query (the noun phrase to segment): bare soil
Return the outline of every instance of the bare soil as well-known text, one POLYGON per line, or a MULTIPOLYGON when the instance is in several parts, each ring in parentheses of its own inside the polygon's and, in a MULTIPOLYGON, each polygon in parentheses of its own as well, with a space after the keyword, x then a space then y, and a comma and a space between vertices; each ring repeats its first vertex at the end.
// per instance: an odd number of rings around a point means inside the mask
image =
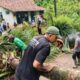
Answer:
MULTIPOLYGON (((57 58, 54 58, 56 59, 52 61, 51 59, 51 63, 55 64, 56 66, 60 68, 67 69, 80 70, 80 67, 76 68, 78 69, 73 69, 74 65, 73 59, 72 58, 72 54, 65 54, 64 53, 60 54, 57 58)), ((41 80, 50 80, 46 78, 41 76, 40 79, 41 80)))

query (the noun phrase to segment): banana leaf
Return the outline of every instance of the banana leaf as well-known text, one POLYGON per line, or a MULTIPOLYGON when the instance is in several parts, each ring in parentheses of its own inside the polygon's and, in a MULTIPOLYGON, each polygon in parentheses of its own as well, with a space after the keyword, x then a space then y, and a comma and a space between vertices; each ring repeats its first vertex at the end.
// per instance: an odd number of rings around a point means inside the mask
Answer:
POLYGON ((2 79, 2 80, 7 77, 7 76, 12 74, 12 72, 8 72, 10 71, 6 72, 0 73, 0 80, 2 79))

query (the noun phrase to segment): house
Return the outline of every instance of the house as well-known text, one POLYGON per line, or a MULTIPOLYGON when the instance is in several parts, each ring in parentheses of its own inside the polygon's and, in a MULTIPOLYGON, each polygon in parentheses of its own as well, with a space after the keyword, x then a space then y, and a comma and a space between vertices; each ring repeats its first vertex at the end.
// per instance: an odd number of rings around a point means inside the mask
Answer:
POLYGON ((30 21, 35 20, 36 13, 37 14, 40 12, 44 12, 44 8, 36 5, 33 0, 0 0, 0 19, 2 19, 2 18, 6 20, 4 21, 6 21, 11 25, 13 25, 15 21, 16 22, 19 24, 23 22, 23 20, 25 20, 29 22, 32 22, 30 21))

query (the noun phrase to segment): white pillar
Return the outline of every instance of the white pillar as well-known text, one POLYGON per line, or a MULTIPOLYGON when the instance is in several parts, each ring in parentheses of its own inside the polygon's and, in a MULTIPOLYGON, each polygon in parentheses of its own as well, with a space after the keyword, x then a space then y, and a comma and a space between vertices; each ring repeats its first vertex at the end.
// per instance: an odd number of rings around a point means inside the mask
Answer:
POLYGON ((28 12, 28 21, 31 22, 31 12, 28 12))

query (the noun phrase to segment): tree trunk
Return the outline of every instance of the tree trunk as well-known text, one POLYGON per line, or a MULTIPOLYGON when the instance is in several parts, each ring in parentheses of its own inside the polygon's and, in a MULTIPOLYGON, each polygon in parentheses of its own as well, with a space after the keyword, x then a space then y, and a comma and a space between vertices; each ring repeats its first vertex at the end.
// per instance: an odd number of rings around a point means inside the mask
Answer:
POLYGON ((51 80, 80 80, 80 71, 74 70, 72 70, 68 69, 70 70, 66 69, 68 70, 56 67, 54 67, 51 72, 47 73, 42 73, 42 75, 50 79, 51 80))

